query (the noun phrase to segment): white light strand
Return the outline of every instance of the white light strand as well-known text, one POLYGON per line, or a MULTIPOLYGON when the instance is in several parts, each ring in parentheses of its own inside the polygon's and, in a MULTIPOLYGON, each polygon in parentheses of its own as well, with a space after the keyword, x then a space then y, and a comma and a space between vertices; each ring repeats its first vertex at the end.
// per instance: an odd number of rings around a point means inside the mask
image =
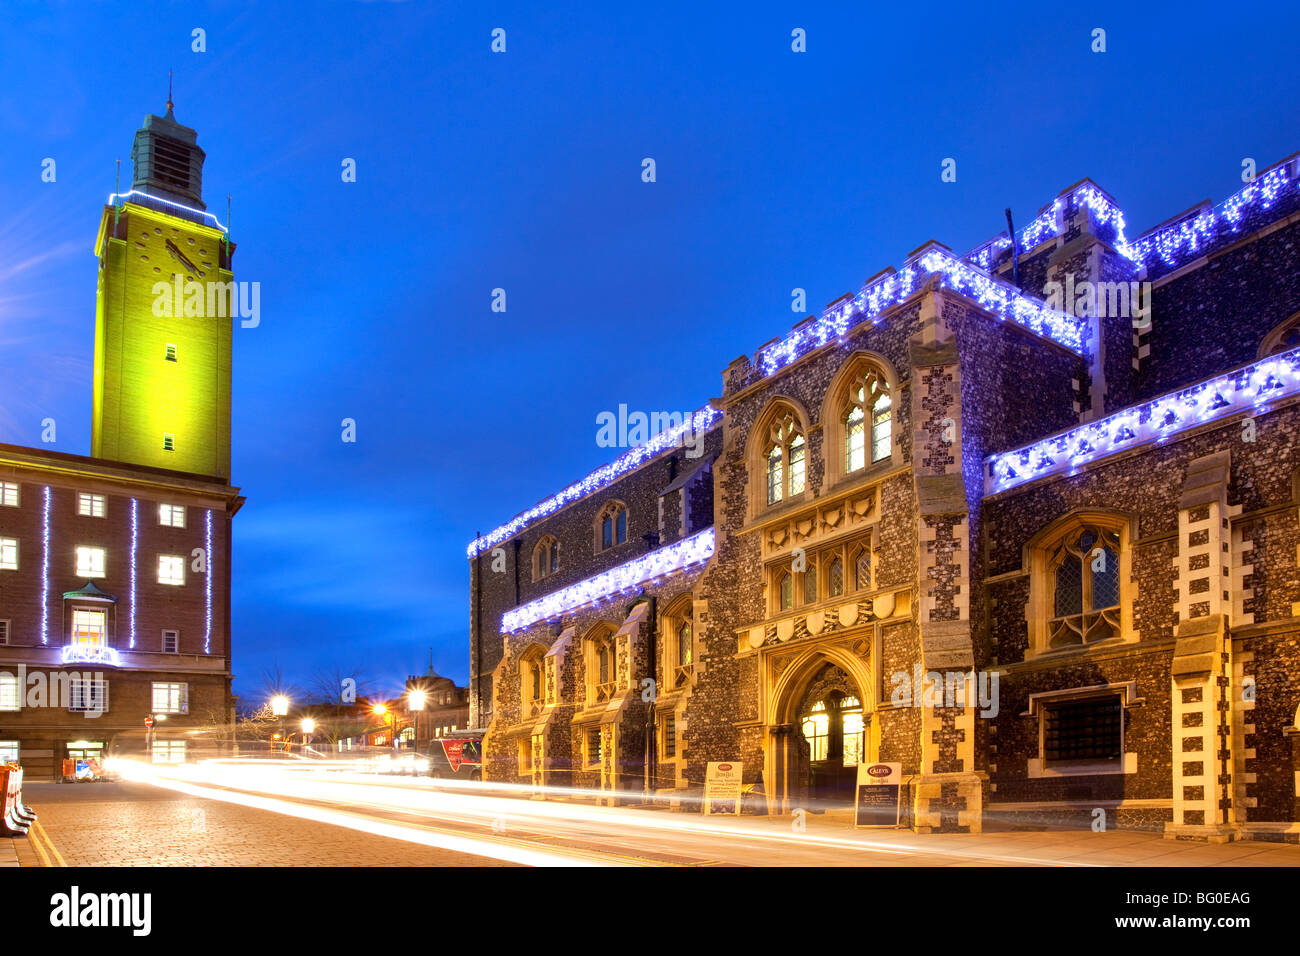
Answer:
POLYGON ((138 499, 131 498, 131 537, 130 560, 130 581, 129 648, 134 650, 136 642, 136 598, 138 526, 138 499))
POLYGON ((629 561, 617 567, 506 612, 502 619, 502 631, 515 632, 536 622, 555 618, 564 613, 636 589, 647 582, 651 582, 707 561, 714 553, 715 541, 713 528, 709 528, 692 536, 629 561))
POLYGON ((1291 350, 1144 403, 1021 448, 985 459, 985 494, 992 494, 1049 475, 1067 473, 1082 465, 1148 443, 1162 441, 1181 431, 1261 406, 1276 399, 1300 394, 1300 349, 1291 350))
POLYGON ((48 645, 49 574, 50 552, 50 502, 51 494, 49 486, 44 486, 43 529, 43 563, 41 605, 41 644, 48 645))
POLYGON ((132 190, 122 194, 116 193, 110 194, 107 204, 113 206, 117 204, 116 200, 129 201, 132 196, 145 196, 149 201, 164 204, 202 217, 206 220, 210 220, 213 225, 224 233, 228 231, 225 226, 220 223, 216 216, 208 212, 173 201, 142 191, 132 190))
POLYGON ((210 642, 212 626, 212 512, 209 508, 206 512, 205 572, 206 611, 204 645, 204 654, 210 653, 210 642))
POLYGON ((471 558, 512 537, 533 523, 602 488, 670 448, 685 444, 690 437, 707 431, 719 420, 721 413, 706 404, 680 425, 660 432, 645 443, 632 448, 573 484, 469 544, 466 553, 471 558))
POLYGON ((761 351, 758 358, 763 376, 772 375, 804 354, 844 335, 853 325, 877 318, 883 311, 905 300, 931 276, 940 275, 944 285, 973 298, 984 308, 1004 319, 1020 324, 1082 355, 1084 345, 1084 320, 1049 308, 1042 302, 943 249, 930 248, 916 258, 908 260, 902 271, 883 275, 865 286, 855 297, 824 312, 816 319, 799 326, 779 342, 761 351))

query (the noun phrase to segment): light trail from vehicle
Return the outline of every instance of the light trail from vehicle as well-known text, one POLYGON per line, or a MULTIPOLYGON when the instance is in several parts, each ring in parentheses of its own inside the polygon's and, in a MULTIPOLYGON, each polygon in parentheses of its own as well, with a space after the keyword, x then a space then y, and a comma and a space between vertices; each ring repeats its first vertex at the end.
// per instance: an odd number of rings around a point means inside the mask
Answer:
POLYGON ((822 851, 823 865, 881 863, 892 857, 896 866, 908 857, 939 856, 957 863, 1028 865, 1062 864, 1044 858, 983 851, 968 844, 947 846, 882 837, 878 831, 853 831, 843 837, 752 824, 739 817, 708 816, 571 802, 575 799, 590 801, 607 793, 569 788, 545 788, 546 800, 534 799, 540 789, 510 784, 439 780, 364 772, 371 764, 352 760, 273 763, 256 759, 226 759, 176 765, 153 765, 127 760, 114 763, 125 778, 212 799, 217 799, 474 855, 538 866, 636 863, 717 861, 731 849, 767 850, 771 858, 750 860, 760 865, 782 864, 788 851, 822 851), (438 830, 418 821, 462 827, 488 827, 491 834, 438 830), (537 841, 575 840, 591 846, 570 847, 537 841), (376 813, 415 817, 416 821, 375 818, 376 813))

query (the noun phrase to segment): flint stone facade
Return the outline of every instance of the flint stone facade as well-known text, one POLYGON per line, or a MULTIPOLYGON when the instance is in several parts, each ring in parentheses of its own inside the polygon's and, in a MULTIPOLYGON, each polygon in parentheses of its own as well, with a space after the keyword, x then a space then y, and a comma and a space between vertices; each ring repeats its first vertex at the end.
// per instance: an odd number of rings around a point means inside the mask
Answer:
POLYGON ((1061 194, 1058 232, 1035 247, 995 253, 988 274, 1043 300, 1051 283, 1146 282, 1138 314, 1087 316, 1082 354, 1003 318, 932 277, 900 302, 772 372, 743 355, 724 370, 719 421, 698 460, 672 449, 471 559, 471 719, 488 726, 486 778, 538 786, 583 786, 612 801, 666 798, 693 810, 709 761, 742 761, 753 805, 773 814, 851 797, 855 763, 901 763, 909 825, 922 830, 977 832, 987 821, 1158 829, 1173 838, 1296 840, 1300 766, 1300 393, 1292 384, 1271 401, 997 491, 989 474, 993 457, 1300 345, 1300 191, 1294 159, 1286 161, 1287 185, 1271 203, 1245 206, 1234 233, 1173 264, 1123 255, 1124 237, 1070 188, 1061 194), (504 613, 711 526, 715 550, 708 562, 506 633, 504 613), (852 396, 865 377, 890 396, 883 439, 867 419, 865 461, 851 459, 852 396), (627 506, 627 543, 602 551, 596 519, 612 501, 627 506), (615 653, 612 688, 592 698, 593 658, 605 640, 615 653), (533 549, 550 538, 559 544, 558 570, 534 580, 533 549), (929 674, 975 677, 947 695, 920 693, 929 674), (690 622, 689 674, 678 673, 683 621, 690 622), (541 661, 545 694, 534 693, 532 661, 541 661), (770 450, 785 454, 774 480, 770 450))

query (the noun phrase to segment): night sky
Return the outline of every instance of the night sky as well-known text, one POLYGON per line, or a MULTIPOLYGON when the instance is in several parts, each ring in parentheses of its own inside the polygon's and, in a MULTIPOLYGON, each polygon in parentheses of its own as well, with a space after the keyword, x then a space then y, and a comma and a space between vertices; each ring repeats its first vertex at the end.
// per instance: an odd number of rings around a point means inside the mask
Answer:
POLYGON ((5 5, 0 20, 0 441, 39 446, 41 419, 56 419, 59 451, 89 454, 96 261, 91 248, 118 157, 129 188, 131 138, 147 112, 163 113, 168 69, 175 70, 175 113, 205 148, 204 200, 222 220, 231 194, 235 279, 261 282, 261 327, 235 330, 233 481, 249 500, 235 521, 234 652, 237 694, 259 696, 272 669, 303 688, 324 671, 355 672, 391 692, 428 664, 462 682, 468 675, 468 542, 613 456, 596 444, 596 414, 607 409, 692 410, 720 392, 724 366, 796 323, 790 290, 805 287, 811 312, 934 237, 961 253, 1002 229, 1007 205, 1022 227, 1064 187, 1091 176, 1125 208, 1130 238, 1207 197, 1217 202, 1239 188, 1244 157, 1264 168, 1300 148, 1294 51, 1300 14, 1293 6, 1089 4, 1075 11, 1016 4, 841 4, 808 14, 801 4, 592 4, 557 13, 538 4, 324 3, 276 4, 99 4, 5 5), (339 440, 344 417, 357 419, 357 443, 339 440), (940 182, 941 161, 957 159, 957 182, 940 182), (357 160, 357 183, 341 182, 343 158, 357 160), (193 28, 206 29, 207 53, 191 52, 193 28), (57 160, 57 182, 41 182, 43 158, 57 160), (490 52, 495 27, 506 29, 506 54, 490 52), (641 182, 643 158, 656 160, 657 183, 641 182), (1090 51, 1095 27, 1107 30, 1105 54, 1090 51), (791 52, 793 29, 806 30, 807 53, 791 52), (506 289, 507 312, 492 312, 492 289, 506 289))

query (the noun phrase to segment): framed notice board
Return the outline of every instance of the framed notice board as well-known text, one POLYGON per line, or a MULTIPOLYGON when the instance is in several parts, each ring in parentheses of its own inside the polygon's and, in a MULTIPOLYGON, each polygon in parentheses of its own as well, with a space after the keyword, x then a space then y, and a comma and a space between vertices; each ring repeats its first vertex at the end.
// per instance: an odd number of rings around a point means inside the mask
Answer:
POLYGON ((901 763, 859 764, 855 800, 855 826, 896 828, 901 826, 902 807, 901 803, 902 785, 901 763))

